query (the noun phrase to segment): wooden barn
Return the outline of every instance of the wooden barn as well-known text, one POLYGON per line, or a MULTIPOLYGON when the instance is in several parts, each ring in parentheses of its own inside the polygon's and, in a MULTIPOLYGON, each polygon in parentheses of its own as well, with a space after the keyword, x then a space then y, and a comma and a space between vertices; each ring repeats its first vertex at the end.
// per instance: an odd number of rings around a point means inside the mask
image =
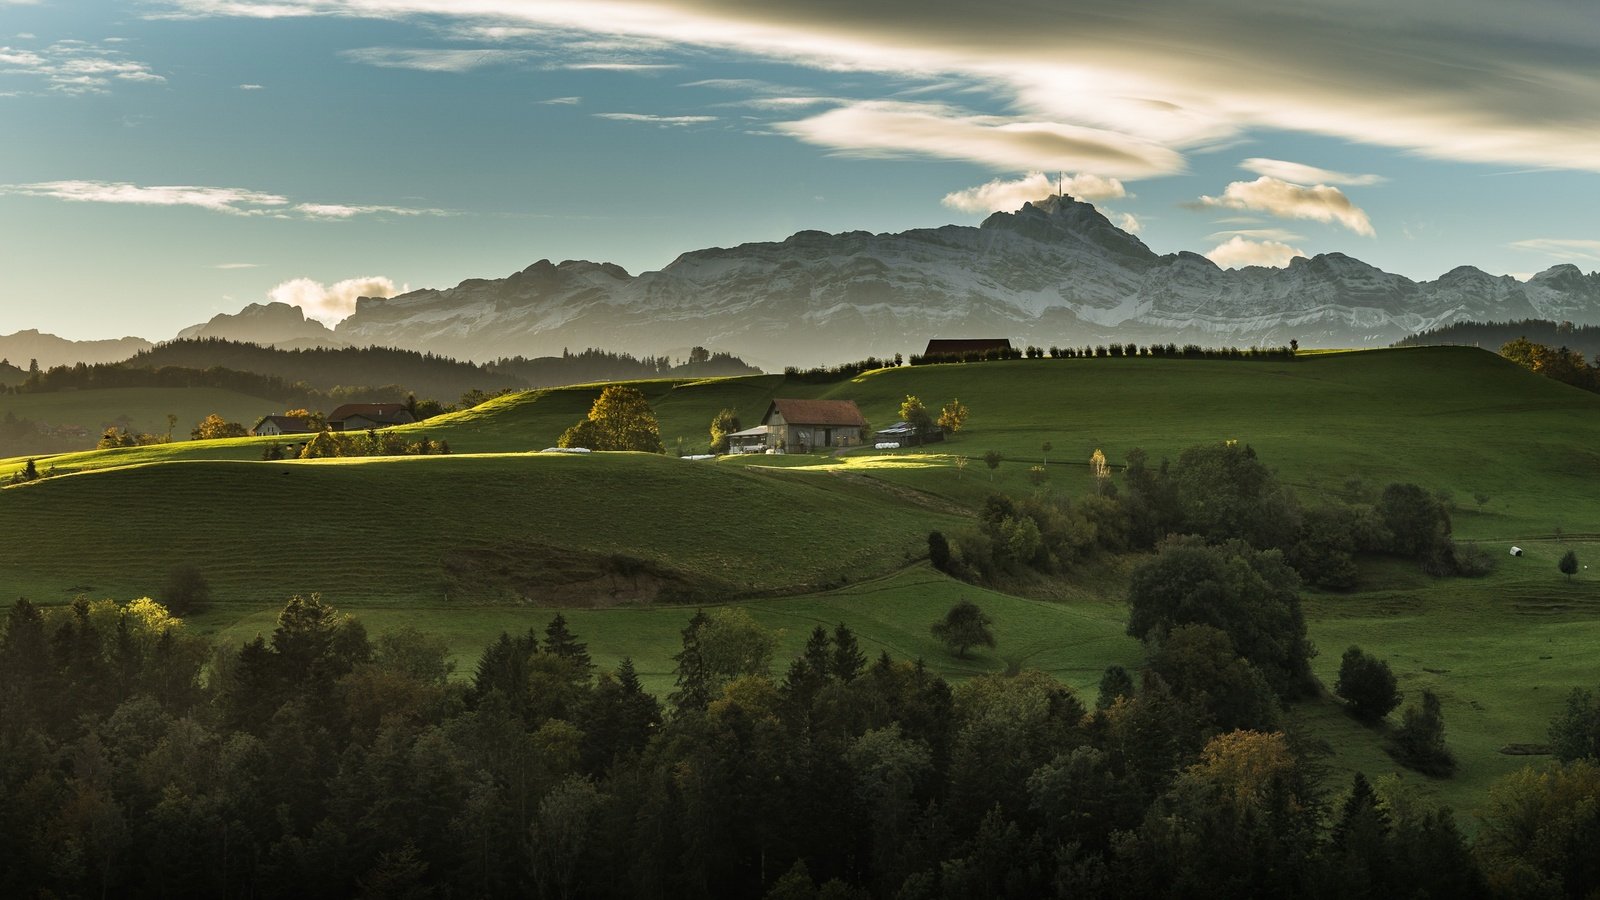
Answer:
POLYGON ((760 422, 768 429, 767 446, 781 451, 802 453, 821 448, 859 447, 867 437, 867 423, 853 400, 816 400, 774 399, 760 422))

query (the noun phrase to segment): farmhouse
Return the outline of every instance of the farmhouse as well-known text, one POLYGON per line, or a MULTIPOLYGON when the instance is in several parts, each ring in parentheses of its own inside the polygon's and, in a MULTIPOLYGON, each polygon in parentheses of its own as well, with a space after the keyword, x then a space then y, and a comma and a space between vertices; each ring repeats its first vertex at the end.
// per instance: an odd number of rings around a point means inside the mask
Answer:
POLYGON ((403 403, 381 403, 379 404, 345 404, 335 409, 327 418, 330 429, 336 431, 359 431, 413 423, 416 419, 403 403))
POLYGON ((939 356, 962 356, 969 353, 982 353, 993 350, 1009 351, 1013 347, 1007 338, 974 338, 972 339, 930 339, 923 355, 928 357, 939 356))
POLYGON ((312 432, 311 426, 306 417, 274 415, 268 415, 259 420, 251 430, 251 435, 264 436, 275 436, 293 434, 308 434, 312 432))
POLYGON ((808 452, 815 448, 859 446, 866 437, 867 423, 854 401, 774 399, 760 422, 768 429, 766 445, 779 451, 808 452))

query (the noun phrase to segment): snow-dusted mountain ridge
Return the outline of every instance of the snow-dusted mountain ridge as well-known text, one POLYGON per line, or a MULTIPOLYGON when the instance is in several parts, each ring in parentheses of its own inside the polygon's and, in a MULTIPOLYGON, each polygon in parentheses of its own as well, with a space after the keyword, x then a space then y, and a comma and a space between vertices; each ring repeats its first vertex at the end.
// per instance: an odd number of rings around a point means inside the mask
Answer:
POLYGON ((698 345, 728 350, 767 367, 831 363, 875 355, 918 352, 929 337, 1003 336, 1040 346, 1157 340, 1222 345, 1362 346, 1387 344, 1418 330, 1456 322, 1546 318, 1600 325, 1600 275, 1561 264, 1524 283, 1464 266, 1429 282, 1415 282, 1338 253, 1295 259, 1284 269, 1253 267, 1227 271, 1193 252, 1157 255, 1135 236, 1117 228, 1090 204, 1053 196, 1010 213, 994 213, 978 227, 952 225, 893 234, 799 232, 782 241, 689 251, 660 270, 634 276, 610 263, 542 260, 503 279, 469 279, 453 288, 358 300, 355 313, 334 329, 339 342, 407 347, 478 360, 514 355, 534 356, 591 346, 650 354, 698 345))

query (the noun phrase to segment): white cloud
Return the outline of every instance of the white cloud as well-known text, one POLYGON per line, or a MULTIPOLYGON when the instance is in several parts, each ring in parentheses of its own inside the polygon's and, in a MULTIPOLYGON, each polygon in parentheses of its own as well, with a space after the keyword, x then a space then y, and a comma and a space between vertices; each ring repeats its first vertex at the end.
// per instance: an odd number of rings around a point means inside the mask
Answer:
POLYGON ((1215 232, 1209 235, 1210 239, 1219 240, 1234 236, 1256 239, 1261 239, 1277 241, 1293 241, 1304 240, 1304 236, 1286 229, 1274 228, 1251 228, 1249 229, 1232 229, 1215 232))
POLYGON ((1565 260, 1581 259, 1588 261, 1600 261, 1600 240, 1588 239, 1562 239, 1541 238, 1516 241, 1509 245, 1514 248, 1537 252, 1553 258, 1565 260))
POLYGON ((294 206, 294 210, 315 219, 349 219, 357 216, 385 214, 403 216, 444 216, 454 214, 449 211, 440 209, 399 207, 384 205, 355 205, 308 203, 301 203, 294 206))
POLYGON ((525 51, 485 48, 448 49, 399 48, 393 47, 369 47, 340 51, 339 56, 349 61, 385 68, 394 68, 433 72, 462 73, 489 66, 510 64, 528 59, 532 55, 525 51))
POLYGON ((547 99, 539 102, 542 105, 578 105, 582 103, 582 97, 571 96, 573 97, 559 97, 547 99))
POLYGON ((1289 183, 1272 177, 1262 176, 1254 181, 1230 183, 1221 197, 1202 196, 1192 205, 1199 207, 1239 209, 1263 212, 1284 218, 1292 218, 1339 224, 1360 235, 1374 236, 1375 232, 1365 211, 1356 206, 1338 188, 1321 184, 1309 187, 1289 183))
POLYGON ((211 266, 211 268, 222 270, 230 270, 247 269, 260 267, 261 264, 251 263, 243 263, 235 262, 233 263, 222 263, 211 266))
POLYGON ((577 71, 593 70, 598 71, 633 72, 648 74, 655 72, 680 68, 678 64, 601 62, 577 63, 555 66, 555 68, 577 71))
POLYGON ((1307 256, 1305 252, 1287 244, 1276 241, 1253 241, 1237 235, 1209 251, 1205 256, 1220 266, 1226 268, 1239 268, 1249 266, 1265 266, 1279 268, 1287 266, 1292 258, 1307 256))
POLYGON ((285 303, 302 309, 307 317, 332 325, 354 313, 357 298, 366 296, 391 297, 400 292, 391 279, 381 276, 367 276, 339 281, 329 286, 308 278, 298 278, 282 282, 267 293, 272 301, 285 303))
POLYGON ((39 50, 29 50, 0 45, 0 75, 30 77, 43 80, 51 90, 70 95, 104 94, 109 92, 115 82, 162 84, 167 78, 150 70, 147 64, 131 60, 122 51, 102 46, 110 40, 98 44, 75 40, 62 40, 39 50))
POLYGON ((1115 215, 1115 224, 1122 230, 1131 234, 1138 234, 1142 229, 1142 225, 1138 219, 1131 213, 1119 213, 1115 215))
POLYGON ((1048 177, 1043 172, 1035 171, 1015 180, 996 179, 981 185, 947 194, 941 201, 945 206, 971 213, 1018 210, 1024 203, 1044 199, 1061 191, 1080 199, 1093 201, 1126 197, 1126 191, 1121 180, 1086 174, 1061 179, 1048 177))
POLYGON ((377 205, 353 205, 295 202, 282 195, 242 188, 181 185, 142 186, 129 183, 85 180, 72 180, 23 184, 0 184, 0 195, 45 198, 73 202, 152 206, 185 206, 238 216, 272 216, 282 218, 345 219, 360 215, 385 214, 405 216, 452 215, 448 210, 377 205))
POLYGON ((1328 184, 1362 186, 1378 184, 1387 181, 1384 177, 1373 174, 1350 174, 1292 162, 1266 158, 1250 158, 1239 163, 1241 168, 1256 174, 1301 185, 1328 184))
POLYGON ((245 91, 257 91, 265 89, 263 85, 250 83, 243 84, 238 84, 237 89, 245 91))
POLYGON ((940 104, 879 101, 851 103, 806 119, 776 124, 780 132, 851 155, 881 157, 916 155, 963 160, 1010 170, 1040 170, 1093 171, 1116 177, 1138 177, 1182 171, 1183 158, 1167 148, 1111 131, 1008 117, 978 116, 940 104))
POLYGON ((595 117, 609 120, 653 124, 665 127, 680 127, 717 121, 717 117, 700 115, 666 116, 648 114, 626 113, 594 113, 595 117))

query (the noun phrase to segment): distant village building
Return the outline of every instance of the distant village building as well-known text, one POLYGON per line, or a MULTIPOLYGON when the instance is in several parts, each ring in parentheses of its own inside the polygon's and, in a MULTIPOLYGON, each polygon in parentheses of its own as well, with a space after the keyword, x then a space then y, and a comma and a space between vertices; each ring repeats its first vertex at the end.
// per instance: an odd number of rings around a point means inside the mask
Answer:
POLYGON ((326 419, 331 431, 362 431, 412 423, 417 420, 404 404, 396 403, 382 403, 378 404, 345 404, 335 409, 326 419))
POLYGON ((860 446, 866 437, 867 423, 853 400, 810 400, 774 399, 760 422, 768 429, 766 446, 782 451, 805 452, 819 448, 860 446))
POLYGON ((306 417, 274 415, 268 415, 259 420, 251 430, 251 434, 258 436, 276 436, 296 434, 308 434, 312 432, 311 424, 306 417))
POLYGON ((759 425, 751 428, 728 434, 728 453, 732 454, 753 453, 761 453, 767 449, 767 442, 770 429, 765 425, 759 425))
POLYGON ((1011 341, 1005 338, 975 338, 973 339, 930 339, 923 355, 927 357, 940 356, 960 356, 970 353, 982 353, 992 350, 1008 351, 1012 349, 1011 341))

